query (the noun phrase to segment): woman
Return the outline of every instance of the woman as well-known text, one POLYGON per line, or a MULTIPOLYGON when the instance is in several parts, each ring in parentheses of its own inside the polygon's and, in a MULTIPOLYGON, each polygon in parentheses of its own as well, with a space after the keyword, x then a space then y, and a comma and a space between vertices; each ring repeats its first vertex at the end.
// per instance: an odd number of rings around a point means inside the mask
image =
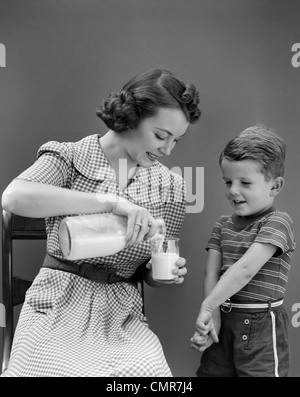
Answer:
MULTIPOLYGON (((137 75, 126 84, 119 93, 112 93, 96 112, 110 130, 104 135, 90 135, 77 142, 48 142, 39 149, 36 162, 13 181, 5 190, 2 197, 2 205, 4 209, 22 216, 46 218, 47 234, 47 253, 44 264, 27 293, 15 334, 9 366, 2 376, 123 376, 172 376, 157 337, 150 330, 143 314, 143 302, 138 290, 129 280, 139 266, 150 258, 149 238, 153 236, 159 227, 158 217, 164 219, 167 236, 178 235, 182 225, 185 210, 184 184, 181 177, 172 173, 157 160, 161 157, 170 154, 176 143, 185 133, 190 123, 196 122, 200 115, 198 93, 193 85, 186 85, 167 70, 153 69, 137 75), (115 255, 75 261, 59 271, 57 266, 65 263, 58 243, 58 229, 61 221, 66 215, 86 214, 99 212, 110 212, 128 217, 127 247, 115 255), (106 277, 115 274, 111 282, 95 280, 74 274, 84 265, 96 269, 106 277)), ((182 283, 186 274, 185 259, 181 257, 177 263, 178 268, 175 283, 182 283)), ((151 283, 151 268, 146 270, 145 278, 151 283)))

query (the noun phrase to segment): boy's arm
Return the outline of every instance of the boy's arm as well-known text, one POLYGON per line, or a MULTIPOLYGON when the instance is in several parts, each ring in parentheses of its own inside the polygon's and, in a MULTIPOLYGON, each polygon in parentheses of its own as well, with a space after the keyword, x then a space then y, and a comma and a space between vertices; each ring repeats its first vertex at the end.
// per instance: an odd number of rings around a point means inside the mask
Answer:
MULTIPOLYGON (((205 267, 204 284, 204 299, 208 296, 218 282, 220 275, 222 263, 221 260, 221 252, 214 249, 209 249, 205 267)), ((199 326, 198 317, 195 324, 195 332, 191 340, 191 347, 197 349, 195 350, 203 351, 213 343, 217 341, 216 337, 213 338, 208 334, 210 330, 215 334, 219 332, 220 326, 220 315, 218 307, 214 312, 213 315, 216 321, 216 331, 214 328, 214 324, 210 323, 213 329, 207 329, 204 333, 199 326)))
POLYGON ((212 311, 233 295, 242 289, 253 277, 260 269, 274 254, 278 248, 274 245, 266 243, 253 243, 242 257, 236 262, 224 273, 215 286, 201 304, 201 310, 212 311))
POLYGON ((205 267, 204 284, 204 298, 206 298, 210 293, 218 282, 220 277, 221 267, 221 252, 218 251, 214 249, 210 249, 209 248, 205 267))
MULTIPOLYGON (((222 264, 222 259, 221 252, 214 249, 209 249, 205 268, 204 285, 204 300, 208 296, 214 288, 218 282, 220 277, 222 264)), ((219 331, 220 325, 220 318, 219 309, 218 307, 212 312, 212 317, 218 322, 217 327, 217 332, 219 331)), ((196 321, 196 331, 197 329, 198 321, 196 321)), ((200 329, 197 330, 200 331, 200 329)))

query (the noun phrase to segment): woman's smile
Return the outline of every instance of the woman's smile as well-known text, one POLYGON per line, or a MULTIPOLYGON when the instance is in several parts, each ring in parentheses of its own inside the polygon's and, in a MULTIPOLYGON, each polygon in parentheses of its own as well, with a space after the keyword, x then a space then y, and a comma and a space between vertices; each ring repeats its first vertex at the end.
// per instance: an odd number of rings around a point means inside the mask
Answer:
POLYGON ((150 152, 146 152, 147 155, 149 159, 153 162, 157 160, 159 156, 156 155, 150 152))

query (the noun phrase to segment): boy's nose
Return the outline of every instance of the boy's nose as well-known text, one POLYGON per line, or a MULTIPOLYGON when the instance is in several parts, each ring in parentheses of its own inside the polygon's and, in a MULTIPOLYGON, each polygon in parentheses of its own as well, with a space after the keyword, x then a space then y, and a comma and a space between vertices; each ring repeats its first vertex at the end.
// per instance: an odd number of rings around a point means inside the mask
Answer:
POLYGON ((237 186, 233 185, 231 186, 229 192, 230 190, 230 195, 233 196, 238 196, 239 192, 237 186))

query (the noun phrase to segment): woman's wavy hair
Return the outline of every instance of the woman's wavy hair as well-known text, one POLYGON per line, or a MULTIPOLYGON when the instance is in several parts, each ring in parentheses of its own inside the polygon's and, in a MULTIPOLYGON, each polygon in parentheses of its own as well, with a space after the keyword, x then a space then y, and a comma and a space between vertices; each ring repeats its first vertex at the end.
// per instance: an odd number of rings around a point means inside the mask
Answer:
POLYGON ((135 129, 143 119, 155 116, 159 108, 174 108, 181 109, 184 113, 189 123, 194 123, 199 119, 201 112, 198 107, 199 101, 199 94, 193 84, 185 84, 174 76, 171 72, 163 69, 151 69, 135 76, 125 85, 120 92, 115 93, 111 93, 107 99, 103 101, 97 112, 97 116, 103 121, 108 128, 116 132, 120 133, 129 129, 135 129))

